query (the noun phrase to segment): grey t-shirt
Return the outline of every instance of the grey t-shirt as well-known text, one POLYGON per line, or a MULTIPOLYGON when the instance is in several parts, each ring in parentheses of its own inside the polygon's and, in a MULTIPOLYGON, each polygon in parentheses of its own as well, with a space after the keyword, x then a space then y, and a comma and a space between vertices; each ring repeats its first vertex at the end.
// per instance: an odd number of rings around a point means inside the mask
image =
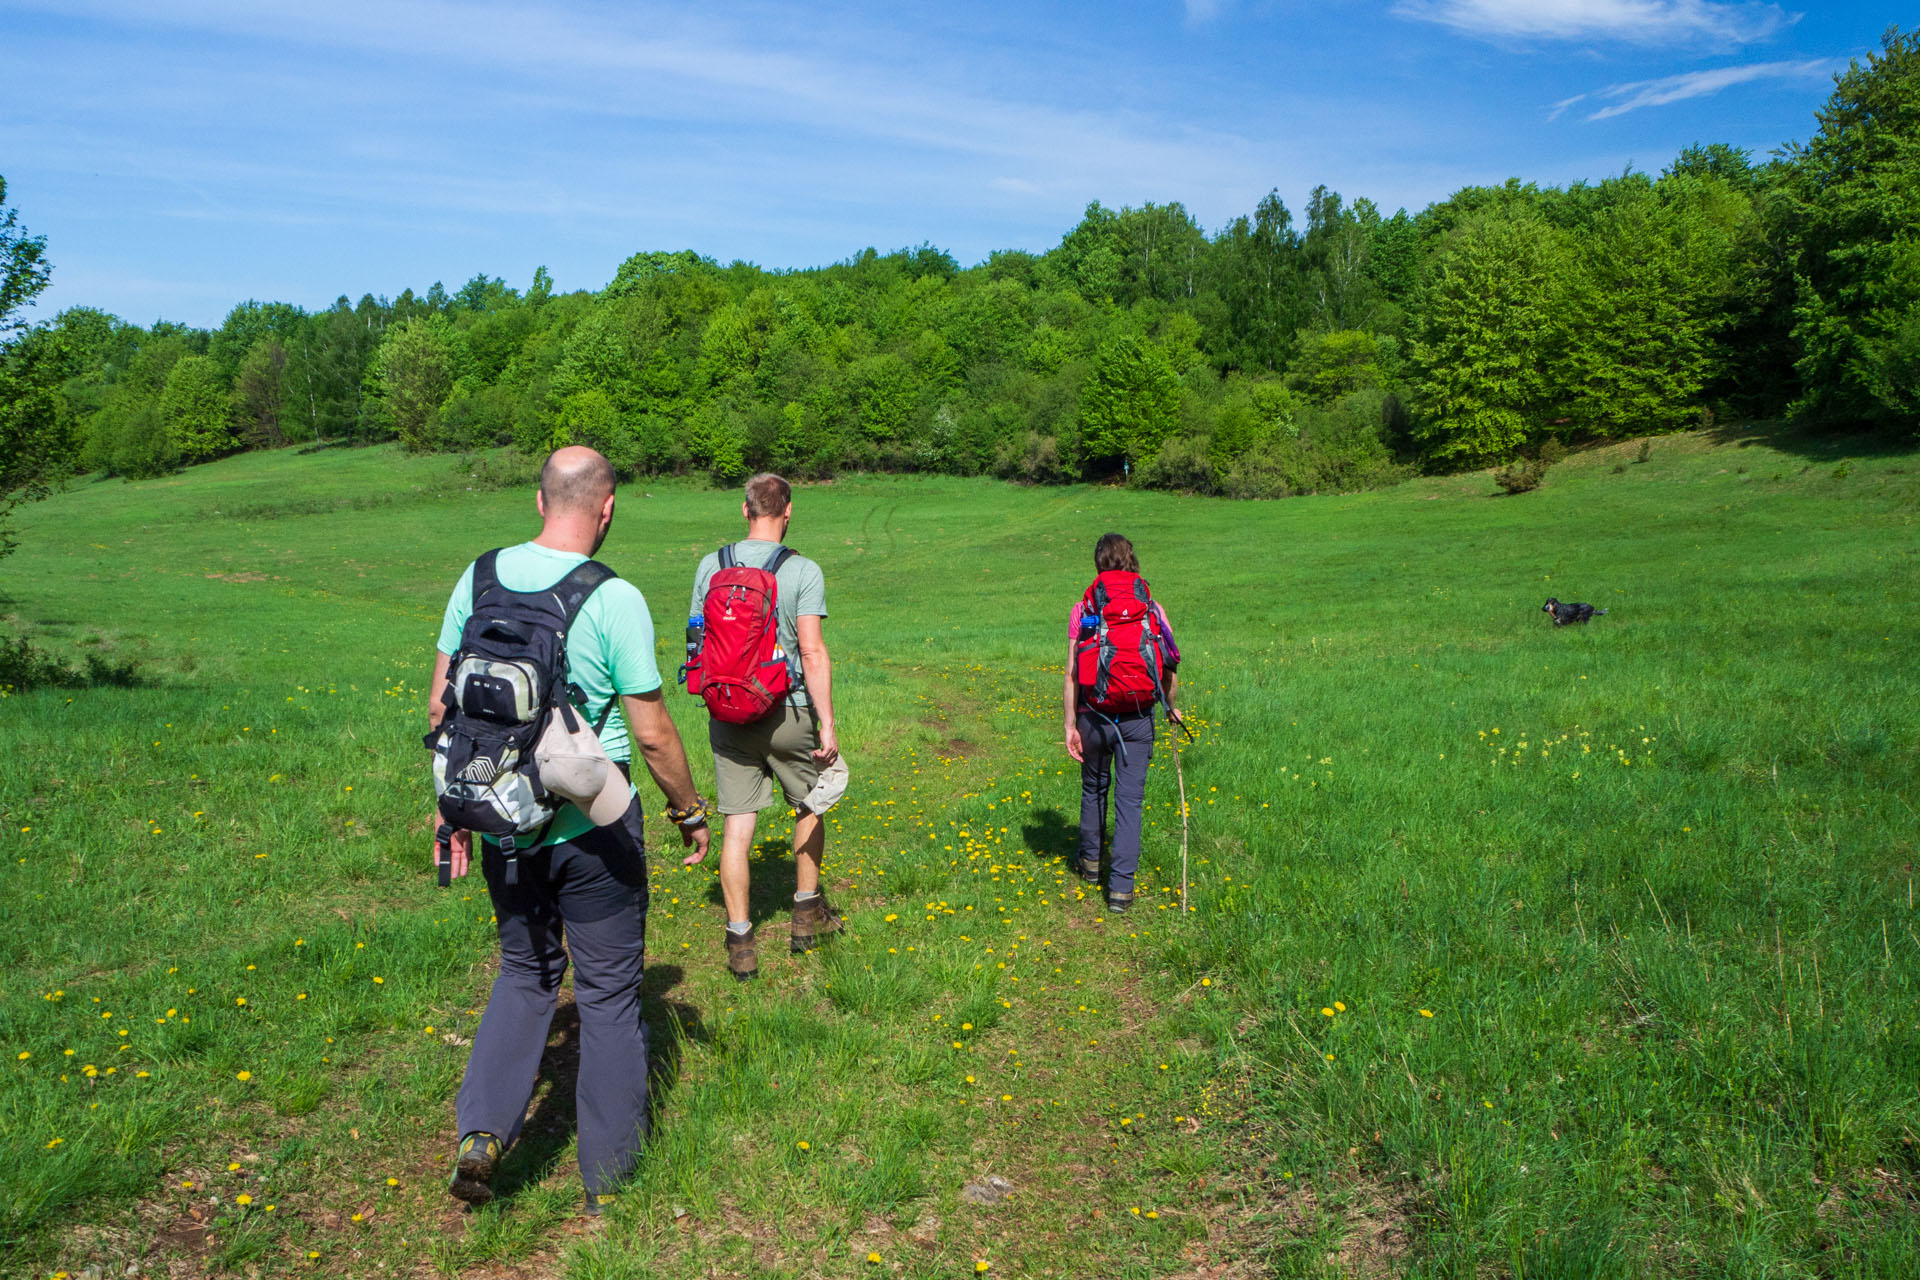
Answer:
MULTIPOLYGON (((778 639, 787 656, 791 689, 787 702, 795 707, 808 705, 798 643, 797 618, 803 616, 827 617, 823 572, 815 562, 797 553, 788 558, 776 572, 778 639)), ((732 544, 737 565, 750 568, 765 567, 781 544, 751 538, 732 544)), ((698 565, 690 602, 689 618, 702 617, 707 589, 719 566, 718 551, 707 554, 698 565)))

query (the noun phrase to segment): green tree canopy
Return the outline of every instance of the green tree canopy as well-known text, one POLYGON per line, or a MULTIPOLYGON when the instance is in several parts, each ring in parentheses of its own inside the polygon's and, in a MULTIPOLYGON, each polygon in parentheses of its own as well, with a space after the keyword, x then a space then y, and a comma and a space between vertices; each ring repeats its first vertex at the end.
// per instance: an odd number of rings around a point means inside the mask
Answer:
POLYGON ((1920 410, 1920 385, 1912 377, 1920 362, 1920 262, 1920 34, 1891 29, 1881 51, 1848 66, 1818 117, 1820 127, 1804 147, 1790 149, 1791 177, 1788 183, 1798 241, 1799 298, 1793 335, 1803 351, 1798 370, 1804 389, 1794 408, 1802 418, 1912 424, 1920 410))
POLYGON ((1085 451, 1090 458, 1120 460, 1136 464, 1154 455, 1178 424, 1181 392, 1179 379, 1158 347, 1133 334, 1123 334, 1102 345, 1081 397, 1080 420, 1085 451))
POLYGON ((1423 420, 1420 434, 1436 457, 1471 463, 1502 459, 1526 441, 1541 422, 1553 392, 1548 376, 1564 261, 1556 233, 1535 213, 1520 211, 1484 213, 1463 225, 1442 257, 1423 303, 1423 317, 1413 357, 1417 372, 1416 398, 1423 420))

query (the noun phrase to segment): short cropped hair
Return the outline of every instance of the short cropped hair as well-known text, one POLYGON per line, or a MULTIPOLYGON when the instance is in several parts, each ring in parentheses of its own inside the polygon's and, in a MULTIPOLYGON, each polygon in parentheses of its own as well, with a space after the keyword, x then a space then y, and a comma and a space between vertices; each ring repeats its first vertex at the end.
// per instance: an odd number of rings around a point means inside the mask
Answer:
POLYGON ((779 475, 768 473, 760 473, 751 477, 745 484, 745 502, 749 518, 763 518, 777 516, 784 512, 791 501, 791 484, 779 475))
POLYGON ((1140 573, 1139 562, 1133 545, 1128 538, 1118 533, 1110 532, 1103 535, 1096 544, 1094 559, 1097 572, 1122 571, 1140 573))
POLYGON ((610 462, 597 451, 568 447, 553 452, 542 467, 539 491, 546 507, 551 510, 596 511, 616 487, 616 475, 610 462))

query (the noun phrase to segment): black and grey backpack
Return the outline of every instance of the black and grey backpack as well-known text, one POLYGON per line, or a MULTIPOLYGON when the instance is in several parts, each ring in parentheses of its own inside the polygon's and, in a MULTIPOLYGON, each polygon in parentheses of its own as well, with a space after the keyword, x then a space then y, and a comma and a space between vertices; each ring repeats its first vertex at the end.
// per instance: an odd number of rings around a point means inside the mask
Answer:
MULTIPOLYGON (((517 884, 517 852, 537 845, 563 800, 544 789, 535 762, 535 748, 553 710, 585 701, 568 677, 567 637, 584 603, 599 586, 618 575, 595 560, 584 561, 551 587, 530 593, 507 590, 497 580, 495 549, 473 562, 471 610, 441 698, 447 712, 438 729, 427 735, 440 818, 446 826, 496 838, 505 857, 505 882, 517 884)), ((594 727, 597 733, 617 701, 611 700, 594 727)))

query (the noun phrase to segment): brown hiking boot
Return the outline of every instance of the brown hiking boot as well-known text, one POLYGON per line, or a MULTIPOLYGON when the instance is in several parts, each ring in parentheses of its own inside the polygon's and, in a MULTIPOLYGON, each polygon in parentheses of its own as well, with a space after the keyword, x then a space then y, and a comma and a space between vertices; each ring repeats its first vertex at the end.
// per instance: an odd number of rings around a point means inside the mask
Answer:
POLYGON ((738 934, 729 929, 725 931, 725 941, 728 969, 736 979, 743 981, 757 976, 758 968, 755 929, 750 927, 746 934, 738 934))
POLYGON ((806 901, 796 903, 793 909, 790 940, 791 953, 798 954, 811 950, 819 936, 829 935, 842 931, 843 921, 832 909, 823 891, 806 901))

